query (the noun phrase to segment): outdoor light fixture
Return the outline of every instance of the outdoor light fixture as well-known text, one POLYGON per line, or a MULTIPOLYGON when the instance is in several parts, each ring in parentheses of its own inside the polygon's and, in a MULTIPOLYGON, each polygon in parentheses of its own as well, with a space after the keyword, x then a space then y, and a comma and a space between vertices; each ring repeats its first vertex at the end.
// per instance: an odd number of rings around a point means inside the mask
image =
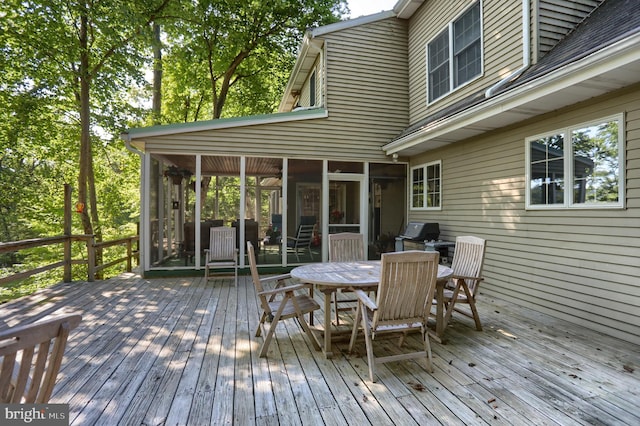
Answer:
POLYGON ((397 163, 398 159, 398 155, 397 153, 393 153, 392 156, 393 162, 396 163, 397 163))

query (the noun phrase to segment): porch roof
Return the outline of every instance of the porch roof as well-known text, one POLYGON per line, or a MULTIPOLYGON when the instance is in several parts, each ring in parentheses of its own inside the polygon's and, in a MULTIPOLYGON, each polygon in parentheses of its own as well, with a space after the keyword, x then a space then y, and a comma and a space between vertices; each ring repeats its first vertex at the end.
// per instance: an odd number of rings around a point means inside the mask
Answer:
POLYGON ((226 118, 208 120, 184 123, 178 123, 138 128, 132 128, 121 134, 121 138, 139 149, 143 149, 143 145, 144 139, 159 136, 165 136, 177 134, 192 133, 211 130, 279 123, 322 118, 326 118, 329 115, 326 109, 319 107, 313 108, 302 108, 287 112, 226 118))

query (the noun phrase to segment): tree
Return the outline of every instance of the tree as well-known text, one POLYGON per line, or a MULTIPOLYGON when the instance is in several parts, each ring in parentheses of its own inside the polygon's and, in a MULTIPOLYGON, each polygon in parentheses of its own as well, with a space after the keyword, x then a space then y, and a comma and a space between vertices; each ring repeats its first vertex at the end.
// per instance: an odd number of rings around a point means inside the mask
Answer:
POLYGON ((247 0, 231 0, 225 1, 205 0, 200 2, 183 4, 180 13, 180 19, 166 26, 168 51, 164 60, 166 80, 164 100, 170 113, 166 117, 166 121, 194 121, 209 118, 221 118, 231 96, 233 108, 229 115, 241 115, 273 112, 286 81, 286 75, 295 59, 295 51, 308 27, 336 22, 347 10, 345 0, 274 0, 267 2, 247 0))
MULTIPOLYGON (((5 23, 5 30, 0 38, 0 44, 7 46, 3 52, 7 65, 11 64, 12 75, 2 85, 17 97, 29 94, 40 100, 50 100, 57 111, 57 119, 76 130, 74 138, 77 142, 78 201, 87 207, 81 214, 83 231, 87 234, 95 234, 98 241, 103 237, 99 219, 94 166, 94 146, 98 128, 109 129, 126 117, 117 96, 132 81, 142 81, 142 65, 146 59, 141 47, 151 22, 170 0, 153 0, 135 1, 117 0, 68 2, 59 0, 29 1, 8 0, 2 3, 0 11, 5 23)), ((53 123, 51 129, 60 123, 53 123)))

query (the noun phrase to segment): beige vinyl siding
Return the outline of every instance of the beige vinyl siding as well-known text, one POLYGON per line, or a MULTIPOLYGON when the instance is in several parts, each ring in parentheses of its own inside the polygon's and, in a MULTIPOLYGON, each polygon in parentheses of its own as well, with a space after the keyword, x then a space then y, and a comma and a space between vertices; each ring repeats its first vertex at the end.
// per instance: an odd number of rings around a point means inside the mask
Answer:
POLYGON ((482 7, 483 45, 483 72, 482 76, 459 88, 442 98, 428 105, 427 100, 427 79, 426 50, 427 44, 451 22, 470 6, 471 2, 467 0, 437 0, 424 3, 411 19, 409 27, 409 46, 410 122, 414 123, 462 99, 500 80, 522 66, 522 2, 509 0, 484 0, 480 3, 482 7))
POLYGON ((497 297, 547 313, 632 342, 640 342, 640 214, 640 85, 526 122, 500 131, 424 154, 411 160, 411 166, 442 159, 443 208, 441 212, 409 211, 410 219, 440 223, 441 239, 451 240, 460 235, 476 235, 487 239, 485 274, 486 279, 481 288, 482 297, 497 297), (626 148, 626 209, 583 209, 525 210, 525 137, 562 127, 600 118, 621 112, 625 112, 626 148))
POLYGON ((408 124, 408 93, 406 22, 395 18, 349 28, 325 35, 328 61, 326 66, 328 118, 247 126, 145 138, 145 151, 150 152, 177 153, 197 153, 211 155, 245 155, 299 158, 321 158, 384 162, 390 160, 380 148, 401 132, 408 124))
POLYGON ((550 50, 561 40, 600 4, 603 0, 538 0, 539 5, 536 18, 537 22, 538 46, 538 57, 541 57, 550 50))
POLYGON ((405 21, 392 18, 326 35, 327 107, 329 111, 331 124, 347 131, 359 129, 372 134, 378 133, 389 141, 403 130, 408 124, 407 30, 405 21))

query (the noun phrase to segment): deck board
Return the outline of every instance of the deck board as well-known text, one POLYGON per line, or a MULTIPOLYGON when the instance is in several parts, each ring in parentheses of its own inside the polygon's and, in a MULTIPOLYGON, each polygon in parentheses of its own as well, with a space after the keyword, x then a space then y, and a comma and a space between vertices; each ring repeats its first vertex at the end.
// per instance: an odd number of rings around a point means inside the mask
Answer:
MULTIPOLYGON (((63 312, 82 312, 82 325, 72 332, 52 402, 69 404, 71 425, 121 425, 160 424, 183 425, 226 424, 289 425, 442 424, 541 425, 640 424, 637 407, 640 396, 640 347, 503 301, 480 297, 479 305, 484 331, 476 331, 471 320, 455 315, 447 331, 448 342, 445 346, 432 341, 434 374, 427 373, 421 360, 385 364, 377 367, 378 383, 369 383, 363 340, 357 343, 355 354, 347 354, 348 342, 336 343, 335 358, 326 360, 321 352, 315 350, 295 321, 284 321, 278 328, 266 359, 257 357, 263 337, 254 337, 258 324, 259 304, 249 277, 240 277, 237 289, 230 278, 216 277, 207 283, 201 278, 143 279, 132 273, 108 280, 86 283, 61 284, 0 306, 0 329, 63 312)), ((384 340, 377 347, 380 352, 396 352, 396 340, 384 340)), ((419 336, 410 336, 405 344, 420 348, 419 336)), ((318 310, 314 317, 320 325, 324 315, 318 310)))

